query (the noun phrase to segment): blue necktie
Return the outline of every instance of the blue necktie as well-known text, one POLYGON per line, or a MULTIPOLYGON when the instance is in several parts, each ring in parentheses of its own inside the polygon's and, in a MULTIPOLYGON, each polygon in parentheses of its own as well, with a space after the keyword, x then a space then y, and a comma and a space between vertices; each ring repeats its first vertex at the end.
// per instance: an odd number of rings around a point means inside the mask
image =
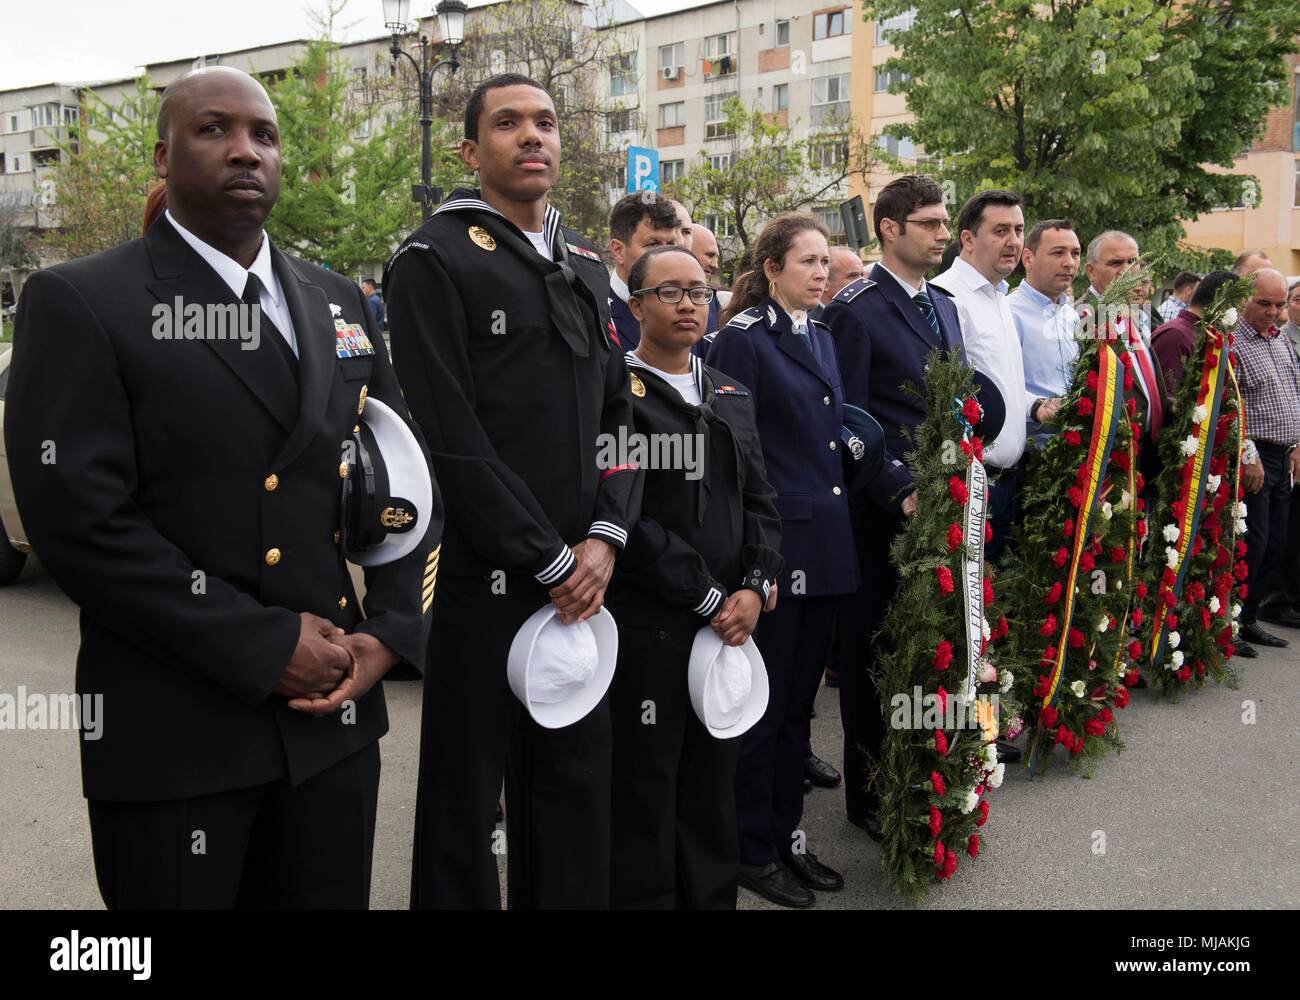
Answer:
POLYGON ((808 329, 806 324, 800 325, 791 324, 795 333, 806 345, 811 353, 812 345, 808 329))
POLYGON ((941 333, 939 324, 933 303, 926 290, 920 290, 913 300, 929 325, 940 344, 946 346, 945 339, 941 333))

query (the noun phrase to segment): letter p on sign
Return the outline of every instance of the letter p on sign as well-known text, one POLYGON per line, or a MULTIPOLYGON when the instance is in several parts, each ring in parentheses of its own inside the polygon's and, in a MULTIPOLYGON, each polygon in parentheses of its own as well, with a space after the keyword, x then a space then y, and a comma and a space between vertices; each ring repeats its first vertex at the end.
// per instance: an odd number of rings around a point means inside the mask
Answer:
POLYGON ((628 147, 627 188, 629 193, 645 190, 659 191, 659 158, 658 150, 641 147, 628 147))

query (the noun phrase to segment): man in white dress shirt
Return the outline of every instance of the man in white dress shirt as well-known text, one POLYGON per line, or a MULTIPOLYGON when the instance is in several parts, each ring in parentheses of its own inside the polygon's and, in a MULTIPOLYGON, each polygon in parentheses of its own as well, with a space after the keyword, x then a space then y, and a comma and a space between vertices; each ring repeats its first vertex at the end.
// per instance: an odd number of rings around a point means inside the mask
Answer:
POLYGON ((1010 536, 1015 506, 1016 470, 1026 443, 1026 425, 1039 401, 1028 396, 1019 338, 1007 299, 1007 276, 1014 271, 1020 259, 1024 237, 1024 219, 1020 196, 1011 191, 986 189, 970 198, 959 214, 957 228, 962 250, 951 266, 931 282, 950 292, 958 308, 964 345, 970 364, 993 379, 1006 403, 1007 418, 996 440, 984 444, 985 463, 997 477, 990 488, 989 513, 994 539, 985 547, 988 560, 998 562, 1010 536))

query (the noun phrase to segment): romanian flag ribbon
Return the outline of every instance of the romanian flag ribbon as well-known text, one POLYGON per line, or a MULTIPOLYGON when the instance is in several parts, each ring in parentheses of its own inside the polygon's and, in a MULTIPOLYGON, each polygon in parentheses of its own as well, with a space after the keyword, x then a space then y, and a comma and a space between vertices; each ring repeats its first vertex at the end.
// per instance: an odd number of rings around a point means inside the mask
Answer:
MULTIPOLYGON (((1215 434, 1226 386, 1232 377, 1227 346, 1221 337, 1210 331, 1196 401, 1197 407, 1206 407, 1207 417, 1192 429, 1197 441, 1197 449, 1192 458, 1192 473, 1179 490, 1179 500, 1184 504, 1176 550, 1177 556, 1175 581, 1172 588, 1175 596, 1181 596, 1187 570, 1190 563, 1193 541, 1199 529, 1215 434)), ((1159 668, 1163 660, 1169 630, 1164 615, 1156 615, 1152 636, 1151 665, 1153 669, 1159 668)))
POLYGON ((1127 419, 1123 404, 1122 369, 1113 348, 1103 342, 1098 353, 1098 384, 1091 437, 1084 465, 1088 473, 1082 485, 1084 496, 1079 509, 1069 570, 1064 587, 1064 601, 1060 637, 1046 695, 1042 700, 1043 707, 1054 706, 1059 696, 1068 648, 1068 640, 1074 608, 1074 595, 1080 560, 1087 545, 1090 527, 1103 499, 1101 489, 1121 420, 1127 419))

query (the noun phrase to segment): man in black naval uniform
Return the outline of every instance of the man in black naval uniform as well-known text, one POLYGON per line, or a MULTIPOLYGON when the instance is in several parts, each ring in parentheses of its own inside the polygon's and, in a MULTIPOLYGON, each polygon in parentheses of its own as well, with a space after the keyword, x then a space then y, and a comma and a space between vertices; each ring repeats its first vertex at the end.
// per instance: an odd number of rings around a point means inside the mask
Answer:
POLYGON ((32 275, 20 302, 5 433, 15 492, 34 547, 51 575, 82 609, 76 688, 83 695, 102 695, 102 731, 80 743, 98 885, 109 908, 367 907, 380 765, 378 743, 388 726, 380 678, 401 659, 422 665, 433 549, 440 531, 440 509, 429 510, 421 543, 403 558, 367 571, 364 620, 340 546, 340 461, 367 394, 406 418, 395 376, 359 288, 343 277, 282 254, 262 231, 281 186, 276 114, 262 86, 242 71, 217 66, 188 74, 168 87, 160 107, 154 165, 165 181, 168 209, 139 240, 32 275), (213 320, 216 313, 239 317, 241 337, 213 320))
POLYGON ((544 729, 528 716, 507 685, 506 658, 518 626, 550 601, 565 624, 586 619, 600 610, 615 560, 638 516, 642 472, 622 464, 598 469, 598 437, 631 432, 632 412, 627 369, 608 314, 609 278, 594 246, 561 224, 545 197, 557 178, 561 150, 554 103, 540 84, 517 74, 502 74, 479 85, 468 102, 460 157, 479 176, 480 190, 456 190, 434 215, 399 247, 387 267, 384 283, 398 374, 413 413, 424 428, 449 511, 440 587, 434 607, 423 715, 412 881, 412 907, 500 907, 494 815, 503 777, 506 784, 508 894, 510 907, 606 907, 609 902, 610 733, 607 698, 583 720, 560 730, 544 729))

